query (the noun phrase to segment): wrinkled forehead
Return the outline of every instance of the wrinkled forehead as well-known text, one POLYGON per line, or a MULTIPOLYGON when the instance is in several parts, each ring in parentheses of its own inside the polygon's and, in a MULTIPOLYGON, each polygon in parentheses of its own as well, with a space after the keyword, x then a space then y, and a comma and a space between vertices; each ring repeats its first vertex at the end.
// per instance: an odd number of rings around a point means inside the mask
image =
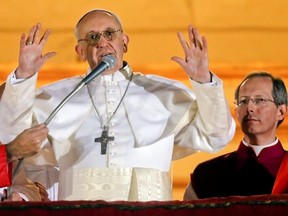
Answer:
POLYGON ((122 25, 120 19, 116 15, 109 11, 98 9, 90 11, 80 18, 80 19, 77 24, 75 30, 75 34, 77 38, 81 33, 87 34, 90 31, 102 31, 108 28, 115 28, 119 29, 120 27, 122 30, 122 25))

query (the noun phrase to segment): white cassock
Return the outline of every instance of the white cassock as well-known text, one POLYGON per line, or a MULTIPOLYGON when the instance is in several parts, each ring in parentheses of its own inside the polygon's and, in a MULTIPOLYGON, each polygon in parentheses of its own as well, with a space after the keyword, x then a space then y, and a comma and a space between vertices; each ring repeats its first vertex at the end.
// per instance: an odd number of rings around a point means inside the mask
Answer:
MULTIPOLYGON (((194 91, 177 81, 153 75, 134 73, 131 83, 129 79, 132 73, 128 65, 111 75, 98 76, 69 100, 49 123, 49 139, 45 141, 46 154, 40 154, 30 159, 28 167, 34 164, 44 165, 49 161, 51 167, 55 163, 59 168, 59 200, 95 200, 100 199, 108 201, 121 200, 138 201, 161 200, 172 200, 172 193, 169 170, 173 159, 177 159, 199 151, 215 152, 223 148, 233 137, 235 130, 235 124, 224 96, 223 87, 220 79, 213 75, 214 85, 205 85, 191 81, 194 91), (107 154, 101 154, 100 143, 94 141, 101 136, 104 124, 109 127, 109 135, 115 139, 107 144, 107 154), (55 158, 48 149, 52 146, 55 154, 55 158)), ((24 128, 36 123, 43 123, 55 108, 75 87, 84 78, 79 76, 61 80, 53 84, 41 88, 35 91, 37 74, 23 82, 13 85, 9 84, 12 74, 8 79, 0 109, 1 117, 5 112, 5 118, 0 129, 9 134, 24 128)))

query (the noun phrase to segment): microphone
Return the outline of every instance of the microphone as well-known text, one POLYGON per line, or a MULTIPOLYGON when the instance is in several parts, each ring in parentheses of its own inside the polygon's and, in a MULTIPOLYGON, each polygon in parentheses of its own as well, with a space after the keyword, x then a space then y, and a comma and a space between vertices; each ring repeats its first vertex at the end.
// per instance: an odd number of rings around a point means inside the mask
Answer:
POLYGON ((56 114, 64 105, 68 100, 72 98, 84 85, 86 85, 96 77, 105 71, 105 70, 110 69, 114 67, 116 63, 116 59, 114 56, 110 55, 107 55, 103 57, 101 62, 84 78, 80 81, 80 82, 69 95, 66 96, 61 102, 52 112, 49 116, 44 123, 47 125, 49 124, 52 119, 56 114))
POLYGON ((83 83, 87 84, 96 77, 107 69, 110 69, 114 67, 115 66, 116 58, 111 55, 107 55, 105 56, 104 56, 101 63, 96 66, 96 68, 89 73, 81 82, 85 82, 83 83))

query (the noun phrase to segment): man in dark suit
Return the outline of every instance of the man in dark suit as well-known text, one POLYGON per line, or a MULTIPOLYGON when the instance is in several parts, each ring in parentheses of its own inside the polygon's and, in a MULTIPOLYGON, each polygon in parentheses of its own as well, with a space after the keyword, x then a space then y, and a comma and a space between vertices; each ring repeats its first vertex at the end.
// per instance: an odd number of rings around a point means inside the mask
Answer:
POLYGON ((287 188, 278 189, 278 184, 273 185, 283 173, 278 172, 280 166, 284 164, 283 160, 287 154, 276 135, 276 131, 278 127, 283 121, 287 111, 287 92, 284 82, 268 73, 262 72, 258 73, 253 73, 247 76, 240 84, 237 88, 235 94, 235 103, 237 107, 235 110, 237 118, 241 126, 244 136, 237 150, 233 152, 212 159, 199 164, 191 175, 191 180, 184 194, 184 200, 188 200, 200 198, 235 196, 244 196, 264 194, 279 193, 283 193, 288 192, 287 188))

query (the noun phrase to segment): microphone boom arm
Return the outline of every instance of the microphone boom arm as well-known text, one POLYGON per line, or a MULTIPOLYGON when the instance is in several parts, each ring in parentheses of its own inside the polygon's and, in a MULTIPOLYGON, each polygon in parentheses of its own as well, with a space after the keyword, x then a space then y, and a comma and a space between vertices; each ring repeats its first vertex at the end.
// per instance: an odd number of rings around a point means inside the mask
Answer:
POLYGON ((49 116, 44 123, 47 125, 49 124, 52 119, 58 112, 66 103, 69 100, 86 84, 84 82, 80 82, 73 91, 64 98, 61 102, 52 112, 49 116))

